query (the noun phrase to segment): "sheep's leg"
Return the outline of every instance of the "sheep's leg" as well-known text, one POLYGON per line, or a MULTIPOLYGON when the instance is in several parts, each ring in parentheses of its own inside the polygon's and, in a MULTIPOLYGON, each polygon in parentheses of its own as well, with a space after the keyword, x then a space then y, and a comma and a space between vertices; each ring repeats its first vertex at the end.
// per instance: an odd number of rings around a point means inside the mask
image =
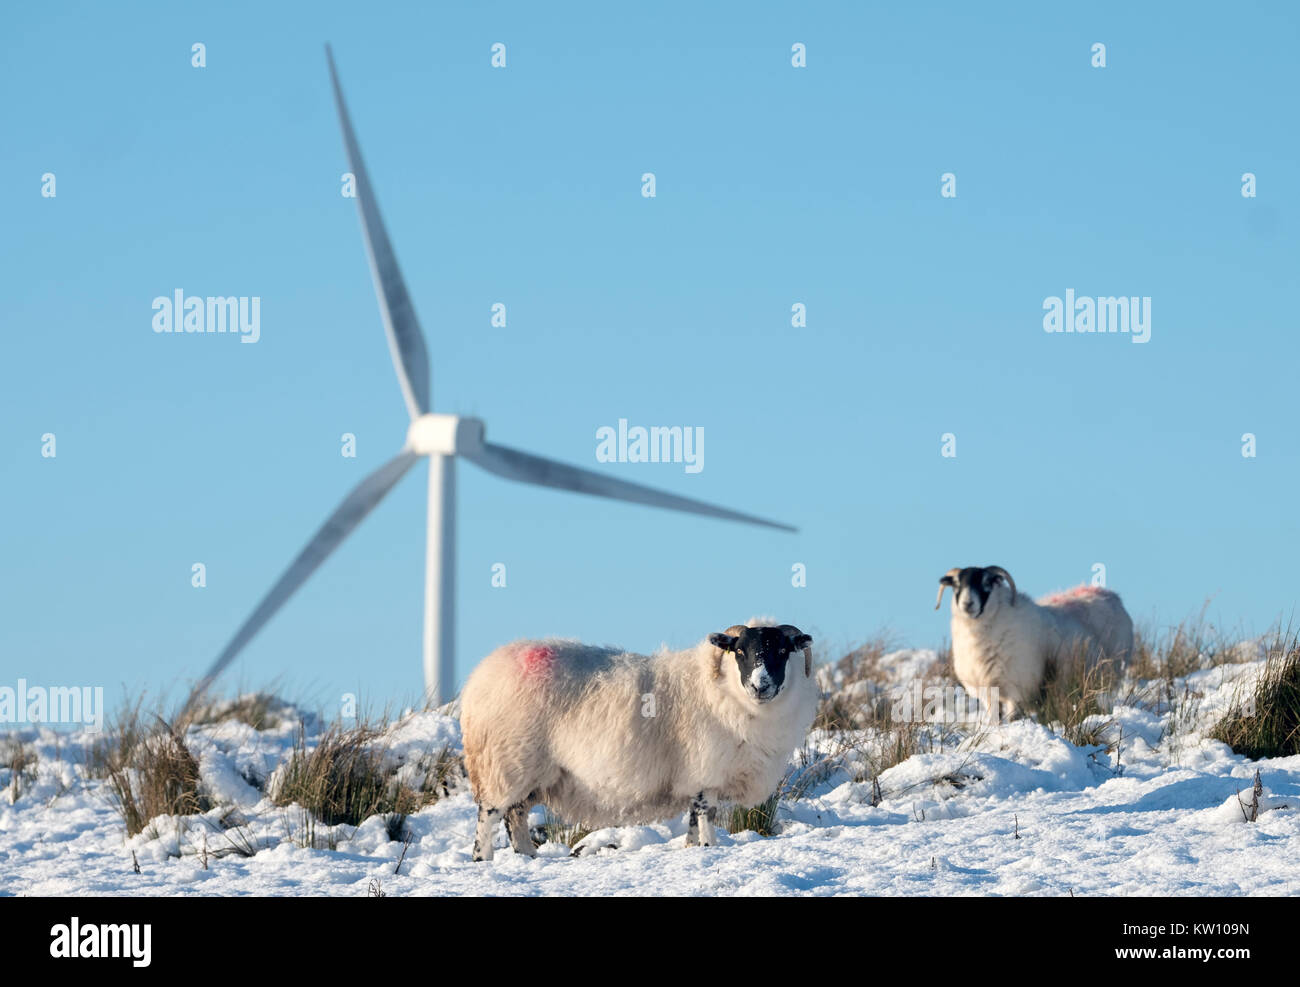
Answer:
POLYGON ((982 725, 995 726, 1003 722, 1008 722, 1016 716, 1018 708, 1018 703, 1002 694, 999 688, 995 687, 980 687, 977 692, 980 708, 980 721, 982 725))
POLYGON ((712 846, 715 842, 714 831, 717 815, 716 801, 709 793, 701 792, 691 800, 686 846, 712 846))
POLYGON ((536 848, 533 842, 529 831, 527 818, 529 805, 524 802, 520 802, 507 809, 504 817, 506 829, 513 851, 531 857, 536 856, 536 848))
POLYGON ((974 694, 978 701, 978 725, 983 726, 997 725, 1000 716, 1001 702, 996 688, 991 689, 981 685, 974 694))
POLYGON ((501 811, 480 804, 478 811, 478 818, 476 834, 473 849, 473 860, 476 862, 493 860, 493 844, 497 825, 502 817, 501 811))

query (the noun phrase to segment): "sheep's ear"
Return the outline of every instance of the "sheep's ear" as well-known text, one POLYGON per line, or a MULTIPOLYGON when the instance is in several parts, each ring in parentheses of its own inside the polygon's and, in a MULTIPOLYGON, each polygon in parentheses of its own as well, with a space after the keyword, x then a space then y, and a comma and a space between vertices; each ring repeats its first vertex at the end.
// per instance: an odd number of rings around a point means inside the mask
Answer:
POLYGON ((730 651, 734 650, 738 637, 718 632, 710 634, 708 638, 709 642, 724 651, 730 651))
POLYGON ((812 642, 812 637, 801 631, 796 625, 784 624, 779 628, 784 634, 792 647, 798 649, 803 649, 808 647, 812 642))

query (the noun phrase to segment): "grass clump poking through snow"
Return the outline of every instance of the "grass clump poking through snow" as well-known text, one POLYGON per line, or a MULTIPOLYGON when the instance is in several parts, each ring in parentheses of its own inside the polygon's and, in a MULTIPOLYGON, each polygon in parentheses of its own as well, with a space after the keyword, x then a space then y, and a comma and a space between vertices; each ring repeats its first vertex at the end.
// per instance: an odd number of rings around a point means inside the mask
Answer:
POLYGON ((929 750, 930 731, 926 731, 925 724, 912 721, 895 721, 889 712, 879 718, 874 735, 867 742, 856 745, 855 750, 864 760, 865 771, 859 773, 856 780, 863 781, 875 779, 889 769, 906 761, 915 755, 929 750))
POLYGON ((8 771, 8 776, 4 783, 4 788, 9 794, 10 804, 16 804, 23 794, 35 782, 38 757, 35 751, 25 745, 16 736, 0 745, 0 770, 8 771))
POLYGON ((86 744, 84 752, 84 770, 89 779, 109 779, 116 764, 120 764, 148 734, 148 728, 142 723, 142 700, 138 700, 134 706, 128 707, 116 717, 108 729, 97 735, 86 744))
MULTIPOLYGON (((795 802, 839 774, 856 783, 871 783, 873 803, 883 797, 879 777, 917 754, 941 753, 960 744, 970 731, 957 706, 959 695, 951 672, 951 648, 940 651, 908 649, 892 650, 888 634, 879 634, 818 671, 823 693, 809 740, 799 755, 799 766, 779 791, 780 801, 795 802)), ((764 832, 762 805, 754 818, 758 824, 740 827, 764 832)))
POLYGON ((777 831, 776 820, 777 812, 781 797, 781 791, 773 793, 769 798, 759 805, 751 807, 737 806, 731 807, 729 817, 724 825, 728 832, 734 834, 746 831, 753 831, 762 836, 773 836, 777 831))
POLYGON ((184 725, 179 722, 170 723, 155 715, 156 724, 151 728, 142 723, 138 707, 129 712, 118 722, 108 740, 97 744, 90 754, 106 776, 111 797, 126 825, 128 837, 140 833, 153 818, 162 815, 190 815, 205 812, 211 807, 210 801, 200 790, 199 764, 184 743, 184 725))
POLYGON ((374 815, 383 815, 390 836, 399 840, 405 830, 405 818, 448 793, 458 774, 460 757, 447 747, 421 760, 423 778, 416 786, 398 779, 396 766, 390 762, 379 731, 365 724, 350 728, 330 727, 309 750, 304 731, 300 730, 290 757, 272 790, 272 799, 279 806, 298 805, 327 827, 343 823, 355 826, 374 815))
POLYGON ((1118 680, 1116 662, 1112 660, 1089 661, 1083 647, 1049 664, 1038 702, 1034 708, 1041 723, 1070 743, 1080 747, 1095 746, 1107 747, 1113 696, 1118 680))
POLYGON ((1254 656, 1249 652, 1248 642, 1235 638, 1206 622, 1205 614, 1208 602, 1195 618, 1182 621, 1177 626, 1163 630, 1139 628, 1135 635, 1134 652, 1128 664, 1128 673, 1133 680, 1151 683, 1163 683, 1166 693, 1174 692, 1177 681, 1204 669, 1250 660, 1254 656))
POLYGON ((348 729, 330 727, 314 748, 308 749, 304 730, 300 729, 292 754, 273 796, 274 803, 284 806, 296 803, 328 827, 342 823, 358 825, 367 818, 380 813, 409 812, 414 805, 401 806, 388 795, 388 773, 384 768, 382 752, 374 746, 378 733, 366 725, 348 729))
POLYGON ((1253 760, 1300 754, 1300 641, 1295 633, 1279 634, 1269 653, 1263 672, 1250 690, 1236 699, 1228 713, 1213 729, 1210 736, 1229 745, 1234 752, 1253 760))
POLYGON ((864 720, 873 718, 875 698, 886 688, 887 676, 881 660, 890 650, 890 642, 886 636, 879 634, 840 658, 829 670, 836 687, 823 693, 812 729, 836 732, 860 728, 864 720))
POLYGON ((543 842, 567 846, 572 850, 576 848, 580 842, 590 834, 591 830, 580 824, 575 824, 568 823, 551 813, 549 809, 544 809, 543 823, 540 828, 543 842))
POLYGON ((281 715, 288 705, 270 693, 261 692, 241 695, 234 699, 193 706, 187 719, 195 725, 203 725, 233 720, 243 723, 258 731, 274 729, 281 723, 281 715))

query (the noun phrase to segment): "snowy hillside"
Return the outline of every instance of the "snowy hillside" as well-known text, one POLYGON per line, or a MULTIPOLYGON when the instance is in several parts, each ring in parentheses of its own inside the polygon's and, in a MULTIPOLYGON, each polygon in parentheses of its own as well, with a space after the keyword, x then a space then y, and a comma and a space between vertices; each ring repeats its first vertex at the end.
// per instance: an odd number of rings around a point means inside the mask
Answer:
MULTIPOLYGON (((367 895, 523 894, 819 895, 854 894, 1230 895, 1300 893, 1300 756, 1249 761, 1207 733, 1266 666, 1262 657, 1208 666, 1167 682, 1129 682, 1109 714, 1088 725, 1100 742, 1076 745, 1030 718, 988 728, 925 727, 911 731, 907 756, 874 775, 868 732, 818 730, 795 757, 773 836, 739 831, 711 849, 684 849, 685 818, 591 833, 577 857, 564 842, 544 842, 535 860, 502 851, 490 865, 469 861, 475 810, 457 762, 459 723, 436 712, 412 713, 382 728, 368 743, 389 782, 421 794, 419 810, 393 822, 377 814, 358 825, 326 825, 293 804, 279 805, 269 796, 283 788, 296 748, 303 757, 330 735, 326 725, 287 706, 271 706, 262 730, 232 717, 187 727, 184 741, 197 767, 202 812, 155 818, 129 839, 111 779, 95 768, 94 736, 30 730, 0 740, 0 893, 24 895, 120 894, 367 895), (1246 821, 1257 768, 1264 786, 1253 821, 1246 821)), ((898 651, 877 656, 878 679, 845 681, 844 667, 820 669, 829 698, 850 704, 928 674, 939 663, 934 651, 898 651)))

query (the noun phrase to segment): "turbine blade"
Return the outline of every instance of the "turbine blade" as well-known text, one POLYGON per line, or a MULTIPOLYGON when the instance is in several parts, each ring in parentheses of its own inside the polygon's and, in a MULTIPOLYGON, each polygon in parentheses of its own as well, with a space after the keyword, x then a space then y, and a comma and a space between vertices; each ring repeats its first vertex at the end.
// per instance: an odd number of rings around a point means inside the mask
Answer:
POLYGON ((789 531, 798 530, 791 526, 622 480, 600 473, 526 453, 507 447, 485 442, 480 448, 460 453, 487 471, 509 479, 581 493, 723 519, 737 521, 789 531))
POLYGON ((355 191, 366 248, 391 354, 411 419, 431 411, 429 358, 425 340, 381 216, 344 100, 330 47, 326 49, 335 100, 350 169, 355 177, 355 191))
POLYGON ((191 694, 190 703, 205 692, 214 679, 226 668, 254 636, 288 600, 293 594, 378 504, 420 457, 417 453, 403 451, 373 472, 354 488, 320 528, 238 630, 191 694))

